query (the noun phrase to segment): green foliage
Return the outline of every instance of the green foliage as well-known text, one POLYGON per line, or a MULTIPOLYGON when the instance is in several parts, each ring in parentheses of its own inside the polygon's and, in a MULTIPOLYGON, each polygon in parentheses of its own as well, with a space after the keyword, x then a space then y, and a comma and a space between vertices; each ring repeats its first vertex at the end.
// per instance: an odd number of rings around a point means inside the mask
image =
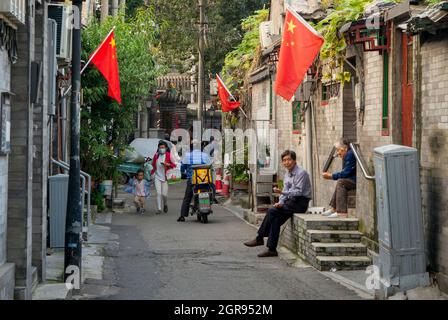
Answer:
MULTIPOLYGON (((228 52, 232 51, 244 38, 248 28, 247 24, 251 24, 247 17, 253 14, 257 10, 269 7, 270 1, 264 0, 247 0, 243 1, 239 0, 209 0, 210 13, 208 21, 213 23, 210 27, 209 35, 207 40, 209 44, 206 50, 205 56, 206 64, 206 69, 213 74, 220 72, 223 66, 225 58, 228 52)), ((265 9, 266 14, 268 17, 268 9, 265 9)), ((258 26, 255 28, 258 30, 258 26)))
POLYGON ((105 208, 104 201, 104 199, 101 193, 96 189, 95 189, 92 191, 91 202, 93 205, 97 205, 97 210, 98 212, 102 212, 105 208))
MULTIPOLYGON (((198 55, 199 12, 198 5, 198 0, 151 0, 148 5, 156 12, 155 21, 157 26, 160 30, 157 37, 158 43, 157 47, 160 59, 163 63, 180 72, 185 72, 197 61, 198 55), (190 60, 191 55, 195 55, 195 61, 190 60)), ((241 20, 262 7, 270 1, 264 0, 207 0, 205 11, 206 22, 210 23, 205 29, 206 36, 205 63, 206 74, 212 74, 220 71, 226 54, 234 48, 241 40, 243 32, 241 28, 241 20)))
POLYGON ((244 81, 247 74, 251 67, 256 56, 257 49, 259 46, 259 26, 261 22, 266 21, 269 17, 269 9, 263 9, 255 12, 255 14, 250 16, 242 21, 241 25, 242 29, 245 33, 241 42, 235 49, 226 55, 224 65, 222 71, 224 81, 230 84, 229 89, 233 87, 238 90, 244 85, 244 81))
MULTIPOLYGON (((335 0, 333 3, 334 10, 332 11, 322 20, 315 26, 318 32, 323 36, 325 40, 320 53, 320 59, 326 62, 329 68, 327 73, 323 75, 325 80, 329 80, 331 77, 331 73, 336 73, 336 80, 343 81, 350 81, 350 75, 348 72, 344 73, 342 72, 343 60, 346 50, 347 45, 345 39, 339 33, 339 29, 346 23, 357 20, 362 16, 365 6, 373 2, 373 0, 335 0)), ((331 4, 327 3, 328 7, 331 4)))
POLYGON ((244 164, 229 164, 226 169, 228 173, 232 176, 232 180, 239 183, 241 182, 245 182, 249 181, 248 167, 244 164))
POLYGON ((244 149, 237 149, 238 147, 235 139, 233 142, 233 150, 239 150, 232 153, 233 160, 233 164, 227 165, 226 169, 227 173, 231 175, 233 181, 238 182, 245 182, 249 181, 249 168, 248 164, 249 160, 249 147, 247 139, 244 142, 244 149), (241 156, 241 152, 242 154, 244 163, 237 163, 238 158, 241 156))
POLYGON ((144 0, 127 0, 126 3, 126 18, 128 19, 134 17, 136 12, 139 7, 143 6, 144 2, 144 0))
POLYGON ((149 9, 138 9, 134 17, 126 21, 122 12, 116 17, 110 17, 103 23, 93 21, 82 31, 82 58, 87 61, 90 55, 100 44, 114 25, 120 78, 122 105, 119 105, 107 95, 107 82, 94 66, 89 67, 85 72, 82 79, 83 97, 83 106, 81 112, 81 131, 80 144, 82 169, 92 174, 95 180, 110 179, 116 180, 118 174, 116 169, 121 161, 119 151, 123 150, 127 144, 129 135, 134 131, 134 115, 143 99, 148 96, 158 74, 163 71, 155 62, 152 44, 157 32, 154 26, 154 13, 149 9))

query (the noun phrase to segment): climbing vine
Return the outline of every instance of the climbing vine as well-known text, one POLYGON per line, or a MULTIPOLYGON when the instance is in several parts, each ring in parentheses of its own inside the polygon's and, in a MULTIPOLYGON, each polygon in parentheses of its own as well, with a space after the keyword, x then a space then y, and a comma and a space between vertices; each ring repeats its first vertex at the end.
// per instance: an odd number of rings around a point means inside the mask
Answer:
POLYGON ((373 0, 337 0, 327 2, 327 7, 333 7, 333 10, 328 10, 329 14, 325 18, 315 25, 316 30, 323 36, 325 40, 320 53, 320 59, 326 63, 328 67, 323 75, 323 80, 330 80, 334 73, 337 81, 350 81, 350 72, 343 72, 342 67, 347 45, 344 37, 339 34, 340 27, 349 22, 358 20, 364 13, 365 6, 373 2, 373 0))

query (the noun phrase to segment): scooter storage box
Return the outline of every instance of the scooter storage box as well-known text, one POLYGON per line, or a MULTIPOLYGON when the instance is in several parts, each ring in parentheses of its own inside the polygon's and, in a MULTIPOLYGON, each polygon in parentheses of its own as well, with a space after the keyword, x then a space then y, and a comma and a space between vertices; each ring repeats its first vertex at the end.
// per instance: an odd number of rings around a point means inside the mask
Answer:
POLYGON ((193 185, 202 184, 209 184, 213 183, 212 178, 212 176, 210 166, 193 166, 192 168, 193 172, 192 179, 192 183, 193 185))

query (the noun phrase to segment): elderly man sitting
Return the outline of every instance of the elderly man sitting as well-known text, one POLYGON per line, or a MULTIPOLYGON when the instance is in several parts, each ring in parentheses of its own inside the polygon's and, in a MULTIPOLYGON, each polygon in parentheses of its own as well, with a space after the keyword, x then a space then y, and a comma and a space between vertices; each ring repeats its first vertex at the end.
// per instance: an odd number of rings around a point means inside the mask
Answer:
POLYGON ((268 237, 267 246, 267 250, 259 254, 258 257, 272 257, 278 255, 276 248, 279 240, 281 226, 296 213, 305 213, 308 208, 308 204, 311 198, 311 183, 308 173, 296 163, 296 152, 287 149, 281 156, 283 165, 287 170, 284 181, 284 189, 274 188, 274 192, 280 194, 279 202, 269 209, 259 229, 255 239, 244 243, 247 247, 264 246, 264 237, 268 237))
POLYGON ((332 180, 337 180, 336 189, 330 202, 330 208, 321 215, 333 218, 340 217, 348 217, 348 191, 356 189, 356 159, 353 152, 350 148, 348 140, 342 139, 335 145, 339 157, 343 159, 343 167, 342 171, 335 173, 324 172, 322 175, 325 179, 332 180))

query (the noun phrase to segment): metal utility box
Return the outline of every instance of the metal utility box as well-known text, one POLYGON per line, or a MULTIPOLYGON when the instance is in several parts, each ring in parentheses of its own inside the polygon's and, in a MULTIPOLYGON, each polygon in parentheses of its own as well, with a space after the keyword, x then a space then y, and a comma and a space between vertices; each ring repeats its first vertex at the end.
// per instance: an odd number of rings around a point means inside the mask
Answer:
POLYGON ((63 248, 65 245, 65 235, 66 215, 67 205, 68 187, 69 175, 65 174, 57 174, 59 175, 49 176, 49 228, 50 248, 63 248))
POLYGON ((424 239, 419 170, 419 162, 417 149, 399 145, 388 145, 374 149, 374 160, 376 184, 376 194, 378 223, 379 253, 378 267, 380 274, 380 287, 376 292, 378 297, 383 298, 390 296, 396 292, 403 291, 429 284, 429 276, 426 270, 426 261, 424 239))

